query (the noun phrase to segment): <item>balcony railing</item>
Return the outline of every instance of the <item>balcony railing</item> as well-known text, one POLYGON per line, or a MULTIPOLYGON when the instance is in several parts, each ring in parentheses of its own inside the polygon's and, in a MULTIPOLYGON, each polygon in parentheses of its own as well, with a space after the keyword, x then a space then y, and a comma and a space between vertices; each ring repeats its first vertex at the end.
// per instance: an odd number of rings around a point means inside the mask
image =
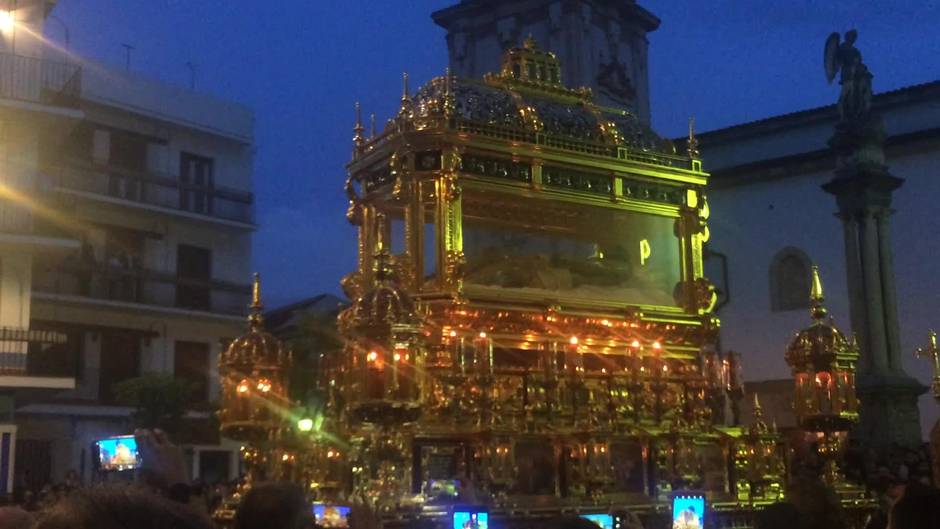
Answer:
POLYGON ((43 373, 29 373, 27 367, 28 352, 30 347, 64 344, 67 338, 64 334, 52 331, 37 330, 8 327, 0 327, 0 375, 43 375, 43 373))
POLYGON ((183 278, 167 273, 141 269, 130 269, 91 264, 74 263, 68 266, 51 267, 40 264, 36 265, 33 272, 33 290, 41 293, 74 296, 102 300, 134 303, 164 307, 202 311, 230 315, 240 315, 244 313, 251 286, 215 280, 205 281, 183 278))
POLYGON ((81 92, 81 68, 73 64, 58 62, 6 53, 0 53, 0 97, 63 106, 77 106, 81 92))
POLYGON ((48 168, 45 172, 52 186, 76 191, 89 193, 215 218, 252 224, 254 220, 253 195, 247 192, 220 187, 208 187, 182 183, 178 179, 153 173, 140 173, 105 164, 97 164, 87 161, 74 160, 48 168))

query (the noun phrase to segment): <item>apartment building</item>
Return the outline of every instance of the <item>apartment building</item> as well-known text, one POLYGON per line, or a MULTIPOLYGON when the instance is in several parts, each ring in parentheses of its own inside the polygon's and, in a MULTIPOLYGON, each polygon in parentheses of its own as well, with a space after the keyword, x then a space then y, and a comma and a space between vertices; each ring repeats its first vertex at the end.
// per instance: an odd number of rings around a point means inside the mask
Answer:
POLYGON ((7 473, 18 486, 30 488, 61 479, 68 470, 75 470, 86 480, 94 479, 92 442, 106 436, 129 433, 131 410, 116 398, 114 384, 150 372, 170 373, 191 382, 196 389, 185 427, 194 474, 210 480, 234 477, 237 471, 237 445, 220 440, 209 423, 209 410, 219 390, 215 362, 224 341, 242 333, 250 286, 251 237, 255 228, 252 177, 253 114, 241 105, 141 77, 130 72, 56 53, 30 35, 39 35, 55 1, 18 0, 12 28, 0 23, 5 45, 0 51, 0 181, 6 188, 0 198, 0 325, 12 339, 0 353, 0 366, 17 362, 18 374, 40 386, 41 390, 10 390, 0 377, 0 393, 9 393, 15 431, 10 443, 16 450, 7 473))

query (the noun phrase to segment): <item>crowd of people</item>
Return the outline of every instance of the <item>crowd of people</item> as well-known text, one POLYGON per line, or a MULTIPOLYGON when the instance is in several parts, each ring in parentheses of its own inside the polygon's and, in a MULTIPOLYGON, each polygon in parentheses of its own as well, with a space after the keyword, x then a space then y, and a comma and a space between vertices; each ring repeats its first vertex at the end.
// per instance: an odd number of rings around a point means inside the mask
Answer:
MULTIPOLYGON (((207 487, 189 480, 182 453, 160 430, 140 430, 135 434, 145 468, 141 469, 138 480, 81 487, 77 475, 70 471, 62 484, 43 487, 39 494, 24 493, 17 505, 0 506, 0 529, 209 529, 214 527, 210 515, 230 490, 226 485, 207 487)), ((857 445, 851 445, 846 456, 845 473, 868 485, 869 490, 881 500, 882 509, 870 518, 866 529, 940 529, 940 490, 932 487, 925 469, 929 469, 929 461, 922 452, 901 449, 890 451, 882 458, 860 452, 857 445)), ((849 525, 836 494, 811 472, 796 475, 788 488, 787 501, 771 504, 756 514, 753 529, 848 529, 849 525)), ((238 505, 234 522, 235 529, 300 529, 317 527, 309 503, 300 487, 289 483, 269 482, 254 484, 238 505)), ((348 525, 353 529, 378 528, 378 517, 369 509, 353 506, 348 525)), ((539 525, 545 529, 597 529, 595 522, 576 517, 547 521, 539 525)), ((622 529, 668 529, 649 519, 647 528, 634 514, 621 510, 619 517, 622 529)))

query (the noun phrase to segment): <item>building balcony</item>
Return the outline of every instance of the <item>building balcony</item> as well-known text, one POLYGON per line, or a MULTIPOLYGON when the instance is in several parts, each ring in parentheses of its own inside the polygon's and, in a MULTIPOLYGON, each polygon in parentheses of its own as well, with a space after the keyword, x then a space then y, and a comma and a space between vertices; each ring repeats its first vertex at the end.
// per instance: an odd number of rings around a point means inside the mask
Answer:
POLYGON ((82 71, 80 67, 72 64, 0 52, 0 98, 10 99, 55 106, 78 107, 81 92, 82 71))
POLYGON ((75 389, 75 376, 64 375, 55 369, 46 369, 46 365, 28 361, 34 351, 49 350, 66 344, 68 338, 63 334, 52 331, 6 327, 0 327, 0 388, 36 389, 75 389))
POLYGON ((229 317, 244 315, 251 286, 216 280, 208 281, 184 278, 168 273, 142 269, 132 269, 93 264, 74 263, 55 267, 38 264, 33 269, 33 290, 35 299, 50 299, 59 302, 72 302, 107 305, 119 308, 185 314, 205 313, 229 317))
POLYGON ((0 253, 8 252, 47 253, 56 252, 60 254, 77 250, 80 246, 78 241, 57 237, 51 237, 37 232, 34 227, 34 220, 28 204, 32 200, 31 195, 21 190, 22 186, 17 186, 12 183, 0 183, 0 253))
POLYGON ((73 160, 49 168, 43 172, 48 185, 55 192, 126 207, 201 221, 213 222, 245 229, 255 229, 254 216, 253 193, 217 186, 208 187, 182 183, 175 177, 149 172, 136 172, 111 165, 79 160, 73 160))

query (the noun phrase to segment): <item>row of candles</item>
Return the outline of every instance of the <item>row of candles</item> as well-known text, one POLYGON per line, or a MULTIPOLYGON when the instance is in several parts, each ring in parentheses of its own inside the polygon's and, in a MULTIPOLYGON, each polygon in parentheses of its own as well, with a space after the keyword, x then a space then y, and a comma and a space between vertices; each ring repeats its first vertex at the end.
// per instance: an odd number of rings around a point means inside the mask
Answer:
MULTIPOLYGON (((449 357, 455 375, 463 377, 470 376, 493 376, 496 366, 494 339, 485 330, 474 334, 458 333, 455 329, 444 329, 442 339, 443 350, 449 357)), ((646 346, 637 338, 626 349, 627 355, 609 355, 604 360, 605 365, 599 369, 590 369, 605 374, 612 374, 619 368, 638 376, 647 371, 653 376, 661 376, 670 372, 670 365, 663 346, 658 340, 646 341, 646 346)), ((573 376, 582 376, 586 372, 585 359, 589 356, 600 357, 588 354, 590 347, 585 347, 577 336, 570 336, 566 342, 551 342, 537 346, 533 352, 540 355, 540 364, 546 375, 551 378, 562 372, 573 376)), ((379 349, 369 350, 365 355, 365 365, 374 375, 368 378, 388 380, 397 388, 404 382, 403 378, 413 378, 414 370, 413 355, 417 354, 408 343, 397 343, 390 351, 379 349)), ((702 350, 697 367, 706 386, 711 389, 733 391, 741 388, 742 378, 740 357, 732 351, 722 357, 713 350, 702 350)), ((681 361, 671 363, 675 367, 681 361)))

